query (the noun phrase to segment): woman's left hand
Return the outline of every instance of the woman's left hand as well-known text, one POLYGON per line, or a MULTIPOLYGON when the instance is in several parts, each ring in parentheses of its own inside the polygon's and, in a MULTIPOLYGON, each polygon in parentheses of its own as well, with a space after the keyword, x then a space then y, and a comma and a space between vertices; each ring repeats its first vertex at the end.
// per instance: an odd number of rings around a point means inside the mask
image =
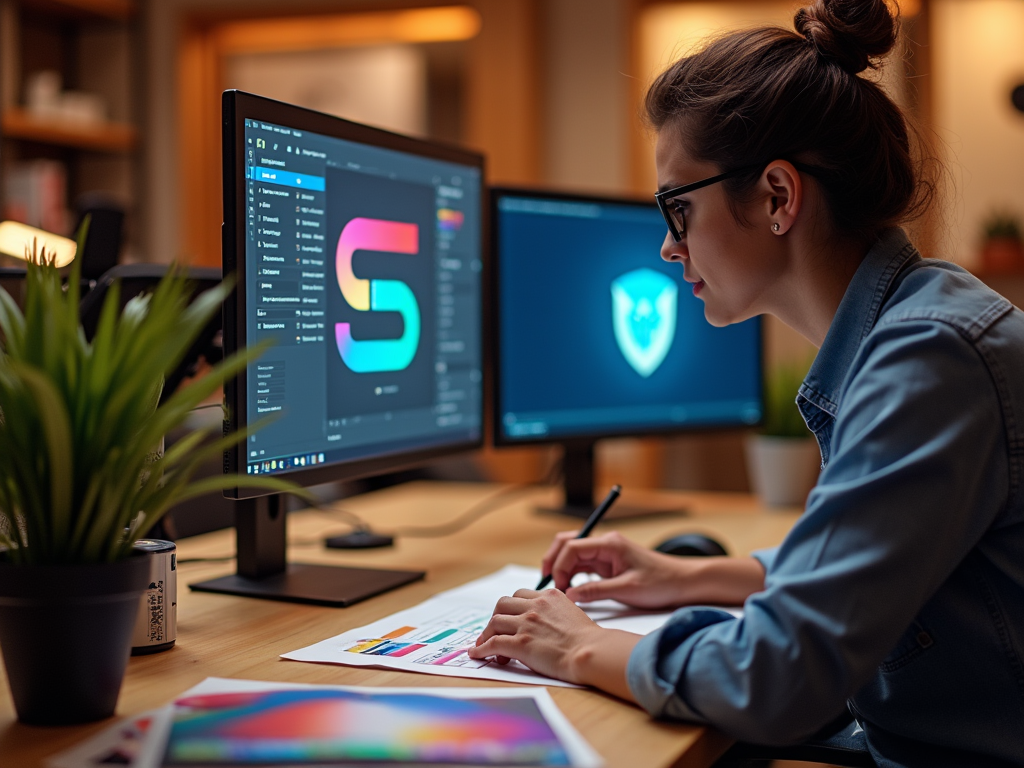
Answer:
POLYGON ((515 658, 534 671, 549 677, 584 685, 594 685, 624 698, 632 699, 625 678, 625 668, 633 647, 640 637, 629 633, 601 628, 561 591, 554 589, 539 591, 520 589, 512 596, 499 599, 490 621, 468 653, 474 659, 495 657, 500 664, 515 658))
POLYGON ((499 663, 505 664, 511 659, 516 659, 540 674, 572 682, 584 683, 576 678, 573 662, 574 651, 604 631, 558 589, 539 591, 520 589, 511 597, 503 597, 498 600, 491 619, 469 652, 470 657, 477 659, 495 657, 499 663))

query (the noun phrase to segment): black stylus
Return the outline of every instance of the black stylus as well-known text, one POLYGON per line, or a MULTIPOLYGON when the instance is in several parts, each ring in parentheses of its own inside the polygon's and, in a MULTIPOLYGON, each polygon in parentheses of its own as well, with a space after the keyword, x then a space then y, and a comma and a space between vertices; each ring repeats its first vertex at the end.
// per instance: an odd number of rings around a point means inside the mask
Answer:
MULTIPOLYGON (((621 485, 614 485, 601 503, 591 514, 576 538, 581 539, 588 537, 593 530, 620 495, 621 491, 621 485)), ((549 574, 542 577, 536 589, 538 591, 544 589, 550 582, 553 576, 549 574)))

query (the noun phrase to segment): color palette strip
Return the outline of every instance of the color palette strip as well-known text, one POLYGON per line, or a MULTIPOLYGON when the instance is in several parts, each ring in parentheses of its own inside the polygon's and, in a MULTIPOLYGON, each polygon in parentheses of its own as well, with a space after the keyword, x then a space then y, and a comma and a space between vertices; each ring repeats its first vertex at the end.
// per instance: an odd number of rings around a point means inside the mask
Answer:
POLYGON ((445 630, 425 641, 427 643, 433 643, 438 642, 454 634, 459 630, 453 628, 451 629, 445 630))
POLYGON ((464 212, 445 208, 440 208, 437 213, 439 228, 443 231, 456 232, 460 230, 464 221, 464 212))
POLYGON ((463 654, 467 652, 467 648, 462 648, 439 658, 431 663, 434 665, 444 665, 463 654))

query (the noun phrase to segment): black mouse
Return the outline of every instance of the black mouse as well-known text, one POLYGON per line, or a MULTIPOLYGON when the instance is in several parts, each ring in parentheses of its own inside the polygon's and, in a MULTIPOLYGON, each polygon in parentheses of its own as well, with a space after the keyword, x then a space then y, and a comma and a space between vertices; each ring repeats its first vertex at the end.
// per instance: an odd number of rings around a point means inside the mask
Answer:
POLYGON ((326 547, 340 549, 366 549, 392 546, 394 542, 393 536, 375 533, 367 529, 358 529, 349 533, 326 538, 324 542, 326 547))
POLYGON ((654 549, 659 552, 679 556, 725 556, 729 554, 722 544, 708 536, 695 533, 687 533, 671 537, 658 544, 654 549))

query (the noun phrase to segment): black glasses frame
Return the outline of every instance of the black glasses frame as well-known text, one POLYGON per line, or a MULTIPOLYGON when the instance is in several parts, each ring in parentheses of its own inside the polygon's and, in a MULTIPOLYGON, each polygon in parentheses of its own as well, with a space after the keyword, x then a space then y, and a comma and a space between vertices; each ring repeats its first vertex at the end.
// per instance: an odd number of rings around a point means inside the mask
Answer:
POLYGON ((685 220, 681 215, 678 224, 668 206, 668 201, 683 194, 694 191, 731 178, 762 168, 767 164, 750 165, 728 171, 699 181, 655 193, 655 199, 668 227, 670 233, 676 242, 680 242, 685 234, 685 220))
MULTIPOLYGON (((668 206, 668 201, 683 194, 738 176, 757 170, 763 170, 772 161, 766 161, 741 167, 721 174, 688 184, 658 192, 654 196, 668 228, 675 242, 680 242, 686 231, 685 220, 680 214, 680 221, 677 223, 672 212, 668 206)), ((802 163, 790 161, 798 170, 819 178, 824 173, 824 169, 819 168, 802 163)))

